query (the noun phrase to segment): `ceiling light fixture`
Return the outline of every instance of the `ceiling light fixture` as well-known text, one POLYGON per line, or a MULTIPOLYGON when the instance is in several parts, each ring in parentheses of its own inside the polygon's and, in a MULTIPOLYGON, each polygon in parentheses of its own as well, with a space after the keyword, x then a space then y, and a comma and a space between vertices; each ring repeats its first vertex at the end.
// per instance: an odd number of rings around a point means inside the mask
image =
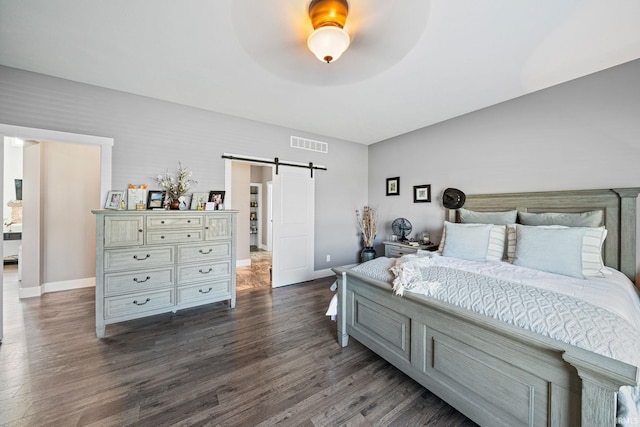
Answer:
POLYGON ((350 42, 350 37, 343 28, 345 24, 348 12, 348 4, 346 0, 312 0, 309 5, 308 11, 314 31, 307 39, 308 48, 312 51, 319 60, 329 63, 338 59, 346 50, 349 46, 350 42))

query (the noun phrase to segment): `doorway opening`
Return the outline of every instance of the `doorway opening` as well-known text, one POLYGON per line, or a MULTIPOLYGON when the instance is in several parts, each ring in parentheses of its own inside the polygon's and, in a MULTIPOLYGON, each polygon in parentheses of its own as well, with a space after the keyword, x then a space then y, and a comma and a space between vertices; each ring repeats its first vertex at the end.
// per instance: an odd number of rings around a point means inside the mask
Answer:
MULTIPOLYGON (((75 222, 70 226, 63 225, 71 210, 69 200, 89 200, 93 208, 100 207, 111 185, 111 156, 113 139, 109 138, 0 124, 0 141, 10 138, 18 138, 25 141, 23 150, 30 150, 29 155, 24 152, 23 171, 25 185, 22 189, 23 203, 22 246, 17 266, 9 267, 5 278, 5 270, 0 277, 0 342, 3 337, 3 316, 4 296, 10 295, 19 298, 38 297, 44 293, 95 285, 95 256, 91 263, 75 263, 75 257, 65 258, 65 252, 60 248, 72 249, 77 246, 69 236, 88 235, 75 222), (89 194, 79 192, 78 180, 66 174, 72 172, 71 168, 64 167, 63 172, 48 180, 41 160, 50 160, 49 165, 66 165, 78 157, 73 147, 78 147, 85 153, 92 152, 96 162, 91 164, 91 169, 74 170, 84 177, 89 173, 96 176, 97 183, 89 194), (75 265, 93 265, 92 270, 69 276, 75 265), (49 222, 49 229, 53 234, 44 240, 42 222, 49 222), (5 279, 9 287, 5 293, 5 279), (51 143, 49 148, 42 148, 51 143), (21 278, 18 270, 22 270, 21 278), (51 247, 46 247, 47 241, 51 247)), ((0 150, 0 186, 5 187, 5 159, 4 150, 0 150)), ((0 256, 4 259, 4 244, 5 236, 3 232, 3 241, 0 247, 0 256)), ((95 226, 90 233, 95 240, 95 226)), ((80 156, 80 160, 88 158, 80 156)))
MULTIPOLYGON (((225 191, 229 198, 225 203, 226 208, 238 210, 238 233, 237 244, 238 274, 236 282, 239 290, 243 287, 242 267, 259 264, 260 248, 271 253, 270 285, 275 287, 314 280, 314 202, 315 182, 309 169, 309 164, 279 163, 279 168, 272 166, 262 166, 266 163, 274 163, 268 159, 225 154, 225 191), (269 197, 271 201, 262 197, 262 205, 269 208, 267 212, 261 211, 260 216, 265 219, 269 218, 269 223, 263 222, 260 227, 264 232, 260 241, 255 244, 254 258, 251 254, 251 229, 251 183, 262 184, 261 196, 269 197)), ((266 285, 266 268, 262 267, 260 285, 266 285)), ((256 215, 256 223, 260 219, 256 215)))

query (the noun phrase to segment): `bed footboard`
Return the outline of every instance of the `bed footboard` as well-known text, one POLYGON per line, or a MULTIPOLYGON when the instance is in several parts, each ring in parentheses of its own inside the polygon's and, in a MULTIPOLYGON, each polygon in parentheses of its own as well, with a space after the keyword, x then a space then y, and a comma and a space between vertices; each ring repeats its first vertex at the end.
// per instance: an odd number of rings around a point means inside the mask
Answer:
POLYGON ((630 365, 535 334, 456 307, 417 295, 393 296, 390 285, 344 269, 335 269, 338 281, 338 343, 346 347, 350 335, 378 354, 480 425, 495 426, 615 426, 616 394, 621 385, 636 385, 637 368, 630 365))

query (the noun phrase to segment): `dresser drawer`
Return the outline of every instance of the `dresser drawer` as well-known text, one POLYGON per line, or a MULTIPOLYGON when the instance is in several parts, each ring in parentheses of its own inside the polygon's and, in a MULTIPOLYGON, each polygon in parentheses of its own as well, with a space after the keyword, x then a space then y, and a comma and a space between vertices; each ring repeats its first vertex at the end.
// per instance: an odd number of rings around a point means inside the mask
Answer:
POLYGON ((402 247, 386 245, 385 248, 385 256, 390 257, 400 257, 406 254, 416 254, 418 247, 413 247, 408 246, 406 247, 402 247))
POLYGON ((155 289, 165 287, 173 287, 174 283, 174 268, 161 268, 163 269, 137 270, 135 272, 109 273, 104 275, 105 295, 109 296, 117 294, 136 292, 143 290, 155 289))
POLYGON ((108 297, 104 299, 104 315, 105 319, 127 316, 134 316, 147 312, 172 307, 174 304, 174 289, 143 292, 122 296, 108 297))
POLYGON ((230 276, 232 269, 231 260, 226 260, 224 261, 212 262, 193 265, 178 266, 177 275, 177 284, 180 285, 213 280, 230 276))
POLYGON ((210 300, 214 300, 218 301, 226 297, 230 297, 231 287, 231 278, 227 279, 194 285, 180 286, 177 289, 177 303, 179 304, 210 300))
POLYGON ((157 266, 170 265, 174 263, 174 246, 163 247, 127 249, 107 250, 104 251, 104 271, 147 268, 157 266))
POLYGON ((147 229, 165 229, 188 228, 193 228, 202 227, 204 223, 204 219, 202 216, 192 215, 176 215, 172 216, 168 215, 163 215, 161 216, 147 216, 146 221, 147 229))
POLYGON ((213 242, 205 244, 191 245, 178 245, 178 263, 190 262, 205 261, 230 258, 232 254, 232 246, 231 241, 222 241, 218 242, 213 242))
POLYGON ((203 229, 181 229, 179 230, 167 230, 147 231, 146 236, 146 243, 150 245, 153 244, 168 244, 173 243, 194 242, 203 241, 203 229))

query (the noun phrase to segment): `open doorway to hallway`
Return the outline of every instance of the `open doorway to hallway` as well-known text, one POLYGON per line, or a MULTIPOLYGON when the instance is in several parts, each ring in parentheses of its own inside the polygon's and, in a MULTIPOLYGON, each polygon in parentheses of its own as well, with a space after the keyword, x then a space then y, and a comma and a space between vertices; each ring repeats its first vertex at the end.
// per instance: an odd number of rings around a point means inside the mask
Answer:
MULTIPOLYGON (((269 243, 271 229, 270 225, 271 217, 270 209, 271 205, 271 192, 265 191, 271 182, 273 169, 269 166, 252 165, 248 168, 249 176, 249 199, 247 203, 248 215, 249 251, 250 265, 238 268, 237 281, 236 285, 239 290, 246 288, 258 288, 271 286, 272 253, 269 243)), ((243 209, 244 202, 237 200, 237 196, 242 197, 243 192, 234 190, 234 196, 239 210, 243 209)))

